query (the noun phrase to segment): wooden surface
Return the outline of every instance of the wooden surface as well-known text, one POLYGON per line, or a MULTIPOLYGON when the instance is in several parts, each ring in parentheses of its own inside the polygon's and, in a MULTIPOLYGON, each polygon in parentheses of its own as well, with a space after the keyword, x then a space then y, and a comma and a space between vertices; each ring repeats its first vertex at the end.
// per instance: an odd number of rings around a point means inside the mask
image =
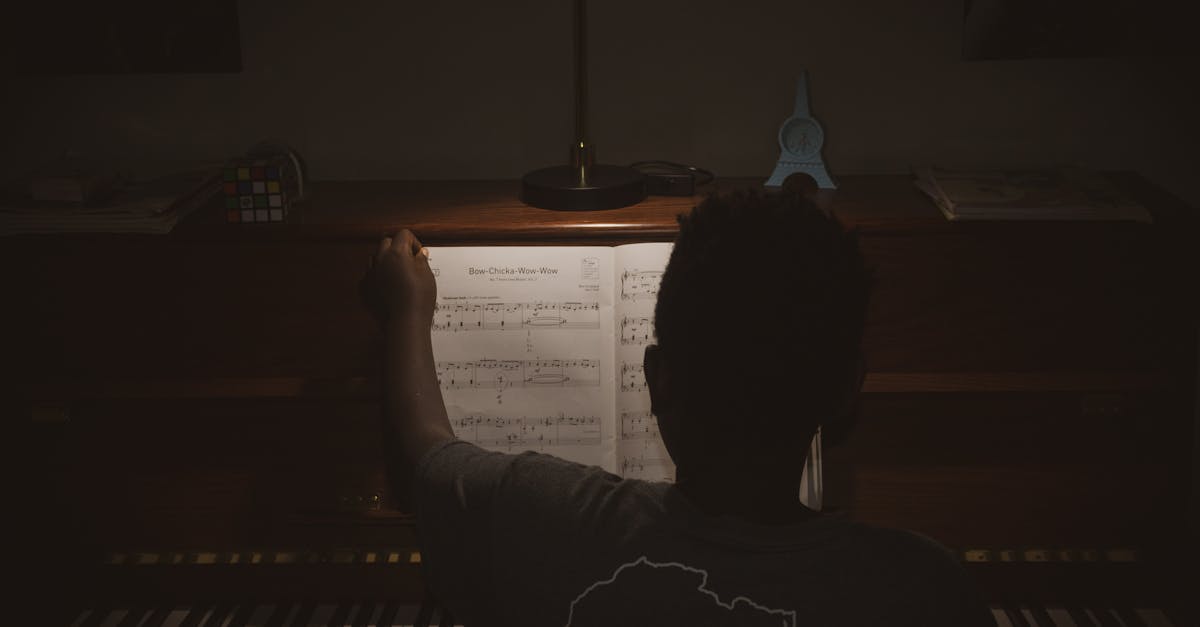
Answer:
MULTIPOLYGON (((358 302, 357 282, 379 237, 400 227, 412 228, 430 245, 533 244, 608 244, 673 238, 676 216, 698 199, 652 199, 635 207, 602 213, 557 213, 528 208, 516 201, 516 182, 314 183, 311 200, 286 225, 226 225, 216 207, 190 219, 169 236, 27 236, 3 240, 0 269, 8 304, 0 313, 6 337, 0 393, 30 480, 31 537, 40 549, 93 557, 112 550, 230 550, 247 547, 370 548, 415 542, 408 519, 392 509, 367 514, 341 511, 346 500, 384 492, 375 400, 379 359, 378 331, 358 302)), ((1195 231, 1184 206, 1134 175, 1113 177, 1151 208, 1157 223, 948 223, 905 177, 843 177, 838 191, 821 193, 820 202, 861 233, 862 248, 877 277, 864 343, 869 370, 859 428, 844 446, 827 451, 826 478, 830 508, 860 521, 919 530, 956 548, 1134 546, 1153 556, 1169 555, 1185 542, 1196 375, 1195 231)), ((721 181, 722 190, 747 182, 721 181)))

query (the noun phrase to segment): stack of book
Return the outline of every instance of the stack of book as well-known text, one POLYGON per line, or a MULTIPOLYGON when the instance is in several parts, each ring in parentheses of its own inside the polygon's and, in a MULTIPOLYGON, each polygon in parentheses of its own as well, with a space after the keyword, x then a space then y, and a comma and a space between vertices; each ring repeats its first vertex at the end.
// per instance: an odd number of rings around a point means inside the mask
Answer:
POLYGON ((157 177, 151 180, 98 186, 93 178, 81 179, 77 186, 64 179, 35 179, 24 187, 24 193, 10 193, 0 200, 0 235, 71 232, 164 234, 170 232, 179 220, 208 202, 221 188, 219 168, 206 167, 157 177), (96 187, 104 187, 104 193, 96 195, 96 187))
POLYGON ((1130 199, 1099 173, 1081 168, 1070 168, 1027 170, 953 170, 929 167, 914 168, 916 186, 930 197, 948 220, 1125 220, 1151 222, 1152 217, 1145 207, 1130 199))

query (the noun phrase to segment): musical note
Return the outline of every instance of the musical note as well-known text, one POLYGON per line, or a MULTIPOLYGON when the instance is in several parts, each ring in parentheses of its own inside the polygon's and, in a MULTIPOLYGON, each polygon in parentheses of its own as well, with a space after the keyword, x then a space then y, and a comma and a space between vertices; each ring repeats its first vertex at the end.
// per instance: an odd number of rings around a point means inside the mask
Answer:
POLYGON ((485 331, 535 329, 600 329, 599 302, 550 302, 516 303, 490 302, 484 304, 438 303, 435 307, 432 330, 438 332, 485 331))
POLYGON ((510 450, 517 448, 541 448, 547 446, 578 445, 599 445, 601 438, 600 418, 596 416, 581 416, 560 414, 545 416, 509 416, 470 414, 449 419, 457 438, 485 447, 510 450))
POLYGON ((665 481, 674 482, 675 466, 669 458, 648 457, 637 455, 627 455, 622 457, 619 467, 621 477, 653 481, 665 481))
POLYGON ((663 270, 643 270, 631 269, 623 272, 621 276, 621 300, 634 300, 656 298, 663 274, 663 270))
POLYGON ((622 440, 655 439, 661 438, 657 420, 649 411, 642 411, 636 412, 626 411, 621 413, 621 427, 620 436, 622 440))
POLYGON ((636 363, 623 362, 621 366, 620 389, 624 392, 641 392, 647 390, 647 385, 644 374, 644 368, 642 364, 636 363))
POLYGON ((643 345, 651 342, 654 337, 654 333, 653 318, 647 317, 624 316, 621 321, 621 329, 620 342, 624 345, 643 345))
POLYGON ((598 386, 600 382, 599 360, 576 359, 562 360, 498 360, 483 359, 470 361, 441 361, 434 363, 439 385, 444 389, 480 388, 598 386))

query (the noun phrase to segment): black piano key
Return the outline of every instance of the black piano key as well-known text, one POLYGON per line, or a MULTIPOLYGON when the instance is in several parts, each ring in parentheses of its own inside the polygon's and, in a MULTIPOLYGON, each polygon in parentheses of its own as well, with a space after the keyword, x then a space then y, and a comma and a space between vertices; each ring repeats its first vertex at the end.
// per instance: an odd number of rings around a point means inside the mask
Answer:
POLYGON ((115 622, 114 627, 137 627, 146 616, 147 610, 144 608, 131 608, 125 612, 119 621, 115 622))
POLYGON ((1155 608, 1138 608, 1133 610, 1140 615, 1145 623, 1150 627, 1174 627, 1177 623, 1165 612, 1161 609, 1155 608))
POLYGON ((232 613, 225 627, 247 627, 258 606, 253 603, 245 603, 235 609, 232 613))
POLYGON ((1169 621, 1172 626, 1179 626, 1194 625, 1200 623, 1200 615, 1197 615, 1197 611, 1200 611, 1200 606, 1190 607, 1171 606, 1173 607, 1163 608, 1161 611, 1165 620, 1169 621))
POLYGON ((182 627, 188 616, 191 612, 193 608, 179 607, 170 608, 166 617, 165 617, 161 627, 182 627))
POLYGON ((74 618, 68 623, 69 627, 80 627, 90 616, 94 610, 90 608, 81 608, 73 614, 74 618))
POLYGON ((310 627, 328 627, 331 623, 332 616, 336 610, 336 606, 331 604, 319 604, 315 606, 312 614, 304 624, 310 627))
POLYGON ((1006 612, 1002 606, 990 606, 990 610, 996 627, 1013 627, 1009 620, 1006 612))
POLYGON ((1046 609, 1057 626, 1060 627, 1090 627, 1090 624, 1082 624, 1078 623, 1075 616, 1071 613, 1067 607, 1063 606, 1054 606, 1046 609))
POLYGON ((1056 627, 1056 625, 1045 608, 1039 605, 1035 605, 1028 608, 1030 613, 1033 617, 1036 627, 1056 627))
POLYGON ((171 608, 163 607, 153 609, 139 627, 162 627, 168 616, 171 608))
POLYGON ((95 623, 96 627, 117 627, 118 623, 128 614, 128 610, 123 608, 116 608, 107 610, 98 617, 99 621, 95 623))
POLYGON ((369 624, 377 624, 372 622, 373 615, 380 609, 378 605, 368 602, 364 602, 359 605, 356 614, 351 618, 350 627, 365 627, 369 624))
POLYGON ((420 605, 414 604, 400 605, 393 621, 392 627, 399 625, 409 627, 415 625, 417 617, 420 611, 420 605))
POLYGON ((354 607, 348 603, 343 603, 336 606, 327 623, 328 627, 343 627, 348 624, 350 611, 354 607))
POLYGON ((384 607, 379 617, 377 625, 380 627, 389 627, 392 625, 399 608, 397 603, 387 603, 384 607))
POLYGON ((179 627, 200 627, 211 612, 213 606, 206 604, 199 604, 190 608, 185 618, 180 622, 179 627))
POLYGON ((1032 627, 1019 607, 1013 606, 1005 606, 1004 608, 1011 624, 1015 627, 1032 627))
POLYGON ((78 623, 78 627, 99 627, 113 609, 106 607, 97 607, 92 609, 88 615, 84 617, 82 621, 78 623))
POLYGON ((298 606, 285 604, 276 605, 271 615, 265 623, 264 627, 281 627, 291 624, 290 619, 299 610, 298 606))
POLYGON ((1121 622, 1106 608, 1088 608, 1100 624, 1101 627, 1122 627, 1121 622))
POLYGON ((1133 611, 1132 608, 1120 607, 1113 610, 1122 622, 1128 627, 1148 627, 1137 612, 1133 611))
POLYGON ((206 616, 204 621, 199 627, 223 627, 227 619, 234 609, 233 606, 226 604, 221 604, 213 607, 211 612, 206 616))
POLYGON ((109 612, 100 623, 100 627, 118 627, 125 617, 129 615, 129 610, 125 608, 118 608, 109 612))
POLYGON ((278 606, 273 604, 264 604, 260 605, 253 605, 247 617, 245 627, 266 627, 275 613, 278 606))
POLYGON ((309 625, 312 616, 316 609, 315 603, 305 603, 299 607, 286 624, 299 627, 309 625))
POLYGON ((441 616, 439 622, 439 627, 454 627, 455 623, 453 613, 448 609, 444 607, 441 607, 441 616))
POLYGON ((1076 606, 1067 606, 1067 611, 1075 622, 1078 627, 1099 627, 1099 626, 1084 609, 1076 606))
POLYGON ((432 598, 427 596, 421 604, 413 623, 413 627, 429 627, 432 620, 433 614, 436 607, 436 603, 432 598))
POLYGON ((249 621, 258 605, 252 602, 247 602, 234 606, 225 624, 225 627, 247 627, 249 621))

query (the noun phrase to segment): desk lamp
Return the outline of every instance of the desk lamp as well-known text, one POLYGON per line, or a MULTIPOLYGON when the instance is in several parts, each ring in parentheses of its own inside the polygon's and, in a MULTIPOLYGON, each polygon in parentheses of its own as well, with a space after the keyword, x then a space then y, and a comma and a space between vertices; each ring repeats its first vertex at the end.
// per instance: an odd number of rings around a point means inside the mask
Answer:
POLYGON ((607 210, 636 204, 646 198, 646 184, 644 175, 632 168, 595 163, 595 149, 587 137, 587 107, 586 0, 574 0, 574 76, 575 98, 575 141, 570 150, 570 164, 539 169, 528 173, 523 177, 521 199, 526 204, 544 209, 574 211, 607 210))

